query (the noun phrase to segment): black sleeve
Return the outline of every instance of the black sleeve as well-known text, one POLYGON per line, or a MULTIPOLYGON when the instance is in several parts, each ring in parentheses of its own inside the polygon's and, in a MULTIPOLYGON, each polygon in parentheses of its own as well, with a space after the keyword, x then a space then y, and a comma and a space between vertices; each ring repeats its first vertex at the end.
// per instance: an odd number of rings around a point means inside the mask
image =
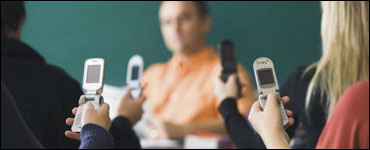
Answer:
POLYGON ((141 149, 140 141, 139 140, 134 131, 130 122, 127 118, 122 116, 117 116, 113 121, 110 129, 110 133, 111 133, 114 139, 114 148, 117 149, 141 149))
POLYGON ((38 149, 42 148, 41 144, 40 144, 31 132, 23 119, 22 115, 19 111, 17 106, 14 100, 2 82, 1 83, 1 149, 38 149))
POLYGON ((259 135, 255 133, 253 129, 247 124, 247 120, 239 113, 235 99, 230 98, 226 98, 221 104, 219 108, 219 110, 224 119, 225 125, 229 136, 238 149, 265 149, 265 146, 262 140, 259 135))

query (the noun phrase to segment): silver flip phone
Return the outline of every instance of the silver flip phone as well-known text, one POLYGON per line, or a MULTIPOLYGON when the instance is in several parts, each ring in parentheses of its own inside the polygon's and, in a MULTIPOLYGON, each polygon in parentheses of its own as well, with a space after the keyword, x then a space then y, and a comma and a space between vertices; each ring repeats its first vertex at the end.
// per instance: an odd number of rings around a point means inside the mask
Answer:
POLYGON ((131 90, 131 95, 132 95, 134 99, 136 99, 140 96, 142 91, 141 86, 141 81, 144 67, 144 63, 143 58, 139 55, 135 55, 131 57, 128 64, 126 80, 128 88, 131 90))
POLYGON ((74 122, 72 126, 72 131, 75 132, 81 132, 81 130, 85 123, 84 122, 84 116, 85 108, 87 103, 92 103, 96 109, 104 102, 104 98, 101 94, 103 90, 104 76, 104 70, 105 66, 104 59, 100 58, 90 58, 92 59, 87 59, 85 62, 84 68, 83 85, 84 95, 81 95, 79 102, 79 106, 76 114, 74 122))
MULTIPOLYGON (((254 68, 254 72, 256 79, 258 89, 258 93, 259 97, 258 99, 263 109, 264 109, 267 99, 268 94, 272 93, 276 93, 279 97, 280 96, 279 92, 279 88, 274 68, 273 62, 268 58, 264 57, 260 57, 254 61, 253 68, 254 68)), ((288 124, 288 118, 285 111, 284 106, 282 102, 279 104, 281 116, 282 116, 283 124, 286 128, 288 124)))

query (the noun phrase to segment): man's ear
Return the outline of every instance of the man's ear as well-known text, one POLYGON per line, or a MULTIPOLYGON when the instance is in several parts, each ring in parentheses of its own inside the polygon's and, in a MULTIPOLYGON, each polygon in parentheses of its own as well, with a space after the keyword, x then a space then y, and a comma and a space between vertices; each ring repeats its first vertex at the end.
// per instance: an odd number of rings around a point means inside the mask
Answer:
POLYGON ((204 16, 203 20, 202 31, 203 33, 208 34, 211 28, 213 23, 212 19, 209 15, 205 15, 207 16, 204 16))

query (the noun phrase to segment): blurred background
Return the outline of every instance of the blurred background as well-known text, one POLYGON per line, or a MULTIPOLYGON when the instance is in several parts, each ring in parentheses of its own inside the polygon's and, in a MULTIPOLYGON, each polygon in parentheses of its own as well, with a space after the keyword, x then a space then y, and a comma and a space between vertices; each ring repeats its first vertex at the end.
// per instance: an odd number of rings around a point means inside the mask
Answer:
MULTIPOLYGON (((106 62, 105 83, 116 86, 125 86, 128 60, 133 54, 140 54, 144 59, 146 69, 152 64, 160 62, 166 62, 172 55, 165 46, 160 31, 158 16, 159 2, 26 2, 26 22, 23 32, 23 40, 37 50, 45 58, 47 62, 58 66, 66 70, 70 75, 81 83, 83 72, 83 67, 85 59, 93 57, 99 57, 104 58, 106 62)), ((213 22, 213 26, 207 39, 208 43, 215 46, 220 40, 229 39, 233 41, 236 49, 236 58, 249 72, 254 82, 253 62, 256 58, 264 56, 271 58, 274 62, 278 80, 281 85, 292 71, 298 66, 310 64, 318 60, 321 52, 320 26, 321 16, 320 2, 207 2, 213 22)))

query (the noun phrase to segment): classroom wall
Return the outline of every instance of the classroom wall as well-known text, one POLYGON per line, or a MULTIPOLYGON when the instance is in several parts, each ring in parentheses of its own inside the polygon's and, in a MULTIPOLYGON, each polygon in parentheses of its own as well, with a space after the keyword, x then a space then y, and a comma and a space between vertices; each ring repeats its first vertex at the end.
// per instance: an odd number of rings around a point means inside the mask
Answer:
MULTIPOLYGON (((26 2, 26 22, 23 32, 23 40, 37 50, 51 64, 57 65, 65 70, 74 78, 81 82, 83 74, 83 67, 85 59, 93 57, 100 57, 106 59, 105 83, 121 87, 125 84, 127 64, 129 57, 135 54, 139 54, 143 56, 146 68, 153 63, 165 62, 171 57, 171 53, 166 49, 160 31, 158 17, 158 9, 161 2, 26 2)), ((237 60, 248 69, 254 82, 253 61, 257 58, 263 56, 271 58, 274 62, 278 80, 281 84, 294 69, 300 65, 310 64, 318 60, 321 53, 320 27, 321 13, 319 2, 208 2, 213 22, 213 26, 207 39, 209 44, 216 45, 221 39, 229 39, 233 41, 236 48, 237 60)))

